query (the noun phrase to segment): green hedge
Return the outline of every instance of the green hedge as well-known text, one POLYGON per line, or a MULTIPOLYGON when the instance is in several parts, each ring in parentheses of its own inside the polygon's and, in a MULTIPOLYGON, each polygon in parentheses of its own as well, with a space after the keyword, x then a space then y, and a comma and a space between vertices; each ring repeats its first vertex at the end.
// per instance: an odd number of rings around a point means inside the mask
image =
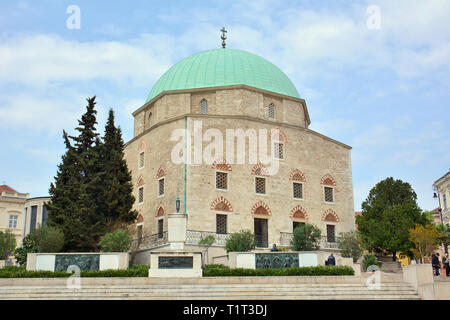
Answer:
POLYGON ((210 277, 233 276, 319 276, 354 275, 354 269, 348 266, 327 266, 305 267, 282 268, 276 269, 252 269, 236 268, 232 269, 223 265, 206 265, 203 270, 203 277, 210 277))
MULTIPOLYGON (((27 271, 25 266, 15 267, 17 266, 8 266, 0 269, 0 278, 61 278, 70 277, 72 274, 62 271, 27 271)), ((134 265, 127 269, 121 270, 105 270, 99 271, 95 270, 91 271, 81 271, 80 276, 83 277, 148 277, 149 266, 141 265, 134 265)))

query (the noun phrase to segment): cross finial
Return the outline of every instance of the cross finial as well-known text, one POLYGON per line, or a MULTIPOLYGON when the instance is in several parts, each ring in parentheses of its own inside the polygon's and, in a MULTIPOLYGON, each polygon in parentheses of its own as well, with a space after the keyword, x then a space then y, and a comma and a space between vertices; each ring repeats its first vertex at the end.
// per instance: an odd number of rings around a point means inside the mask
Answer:
POLYGON ((226 34, 227 32, 224 26, 220 31, 222 32, 221 38, 222 40, 222 48, 225 48, 226 47, 226 43, 225 40, 227 39, 226 34))

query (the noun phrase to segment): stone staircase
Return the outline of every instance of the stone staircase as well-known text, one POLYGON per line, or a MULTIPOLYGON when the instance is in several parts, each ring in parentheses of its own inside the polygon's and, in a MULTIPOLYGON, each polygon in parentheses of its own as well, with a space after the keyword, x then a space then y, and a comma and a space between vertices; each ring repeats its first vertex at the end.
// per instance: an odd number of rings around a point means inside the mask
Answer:
MULTIPOLYGON (((380 289, 369 289, 362 280, 355 277, 230 277, 228 278, 213 278, 157 279, 141 278, 142 285, 134 278, 117 278, 110 281, 103 279, 88 279, 86 284, 81 283, 81 289, 68 289, 62 279, 52 279, 44 284, 37 281, 17 281, 16 283, 0 280, 0 299, 61 299, 66 300, 109 299, 131 299, 135 300, 148 299, 154 300, 169 299, 196 300, 284 300, 288 299, 303 300, 343 300, 347 299, 370 300, 389 300, 420 299, 418 293, 408 284, 398 280, 382 281, 380 289), (341 278, 348 278, 352 281, 347 281, 341 278)), ((14 279, 18 280, 36 280, 34 279, 14 279)))

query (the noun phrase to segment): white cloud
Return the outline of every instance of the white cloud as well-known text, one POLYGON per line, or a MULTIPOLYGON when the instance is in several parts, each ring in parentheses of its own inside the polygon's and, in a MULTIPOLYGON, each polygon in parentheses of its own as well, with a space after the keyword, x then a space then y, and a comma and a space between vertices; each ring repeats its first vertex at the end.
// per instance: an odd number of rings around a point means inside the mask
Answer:
POLYGON ((155 35, 144 35, 140 38, 128 42, 106 41, 97 41, 84 42, 67 40, 55 35, 34 35, 20 36, 3 40, 0 46, 0 83, 17 83, 32 86, 43 86, 56 81, 82 81, 100 79, 122 83, 130 82, 134 84, 153 83, 171 64, 171 57, 175 49, 166 50, 170 47, 162 43, 167 37, 155 35), (155 40, 162 46, 154 45, 155 40))

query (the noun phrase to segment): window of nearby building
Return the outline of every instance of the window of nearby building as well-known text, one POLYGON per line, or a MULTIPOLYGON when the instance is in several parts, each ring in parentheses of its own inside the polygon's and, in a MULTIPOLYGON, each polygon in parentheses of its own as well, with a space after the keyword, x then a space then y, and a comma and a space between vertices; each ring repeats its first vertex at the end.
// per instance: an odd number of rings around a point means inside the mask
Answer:
POLYGON ((443 193, 443 200, 444 210, 448 209, 447 208, 447 202, 446 195, 447 194, 443 193))
POLYGON ((228 177, 228 173, 217 171, 216 172, 216 189, 226 190, 228 189, 227 182, 228 177))
POLYGON ((162 178, 158 180, 158 196, 164 196, 165 192, 165 178, 162 178))
POLYGON ((18 216, 16 215, 10 215, 9 218, 9 228, 17 228, 17 226, 18 216))
POLYGON ((275 107, 273 103, 271 103, 270 105, 269 103, 268 110, 268 117, 272 119, 276 118, 275 117, 275 107))
POLYGON ((159 219, 158 222, 158 237, 159 239, 163 238, 163 221, 164 221, 163 219, 159 219))
POLYGON ((46 205, 43 205, 42 220, 42 226, 46 226, 47 225, 48 213, 48 209, 46 205))
POLYGON ((142 168, 144 168, 145 162, 145 153, 143 150, 141 153, 140 151, 139 158, 139 166, 140 170, 142 168))
POLYGON ((293 182, 293 197, 296 199, 303 199, 303 183, 297 182, 293 182))
POLYGON ((277 159, 284 159, 284 144, 282 143, 276 142, 273 144, 274 158, 277 159))
POLYGON ((304 225, 305 223, 304 222, 300 222, 294 221, 293 224, 293 230, 294 230, 300 225, 304 225))
POLYGON ((206 99, 202 99, 200 103, 200 114, 208 114, 208 103, 206 99))
POLYGON ((266 179, 262 177, 255 177, 255 192, 258 194, 266 194, 266 179))
POLYGON ((324 196, 325 202, 329 203, 333 203, 334 201, 334 191, 332 187, 324 187, 324 196))
POLYGON ((336 242, 335 235, 335 226, 333 225, 328 225, 326 226, 327 234, 327 242, 332 243, 336 242))
POLYGON ((216 233, 221 234, 226 234, 227 232, 227 215, 219 214, 217 214, 216 217, 216 233))
POLYGON ((138 190, 138 203, 142 203, 144 198, 144 187, 140 187, 138 190))
POLYGON ((37 211, 38 207, 36 204, 35 206, 31 206, 31 210, 30 225, 30 233, 34 230, 35 230, 37 222, 37 211))

